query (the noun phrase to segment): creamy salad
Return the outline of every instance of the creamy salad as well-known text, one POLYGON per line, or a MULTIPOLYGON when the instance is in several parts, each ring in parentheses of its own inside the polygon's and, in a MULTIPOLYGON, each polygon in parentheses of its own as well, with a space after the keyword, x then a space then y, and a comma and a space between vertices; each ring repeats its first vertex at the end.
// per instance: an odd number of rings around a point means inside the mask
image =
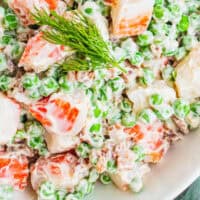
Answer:
POLYGON ((97 180, 106 185, 112 183, 124 191, 140 192, 143 187, 143 177, 150 172, 152 166, 160 162, 166 154, 169 148, 191 131, 198 128, 200 123, 200 0, 74 0, 1 0, 0 15, 0 200, 14 200, 14 190, 23 192, 30 184, 40 200, 81 200, 93 191, 97 180))

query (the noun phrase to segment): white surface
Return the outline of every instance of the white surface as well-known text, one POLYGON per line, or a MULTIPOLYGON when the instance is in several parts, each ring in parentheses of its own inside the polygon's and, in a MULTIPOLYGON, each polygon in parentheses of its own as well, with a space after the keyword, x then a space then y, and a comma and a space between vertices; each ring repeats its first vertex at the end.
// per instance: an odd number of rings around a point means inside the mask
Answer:
MULTIPOLYGON (((174 198, 193 182, 200 174, 200 135, 199 131, 196 133, 192 133, 186 137, 181 141, 172 146, 165 158, 161 163, 153 167, 152 171, 146 177, 144 181, 145 183, 143 191, 137 194, 122 192, 110 185, 109 186, 105 186, 98 184, 94 192, 87 200, 148 200, 171 200, 174 198)), ((13 200, 34 200, 33 196, 29 194, 30 198, 21 194, 17 194, 13 200)))

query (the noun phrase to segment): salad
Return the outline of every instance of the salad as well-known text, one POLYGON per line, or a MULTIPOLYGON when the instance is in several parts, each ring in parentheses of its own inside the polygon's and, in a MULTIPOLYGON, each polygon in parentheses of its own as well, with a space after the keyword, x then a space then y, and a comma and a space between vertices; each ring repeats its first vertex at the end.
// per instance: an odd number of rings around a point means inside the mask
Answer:
POLYGON ((150 172, 151 167, 161 161, 166 154, 169 148, 191 131, 198 128, 200 124, 200 16, 200 0, 65 0, 2 0, 0 10, 0 200, 8 200, 13 199, 15 190, 23 192, 30 184, 40 200, 81 200, 93 191, 97 180, 106 185, 112 183, 124 191, 140 192, 143 187, 143 177, 150 172))

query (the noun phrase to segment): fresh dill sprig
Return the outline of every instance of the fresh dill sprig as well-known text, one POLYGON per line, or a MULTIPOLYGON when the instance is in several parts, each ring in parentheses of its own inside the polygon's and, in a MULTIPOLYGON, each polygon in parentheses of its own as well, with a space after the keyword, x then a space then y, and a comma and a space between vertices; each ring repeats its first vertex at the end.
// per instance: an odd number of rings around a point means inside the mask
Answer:
POLYGON ((76 55, 67 59, 62 65, 64 71, 80 71, 93 70, 101 68, 109 68, 116 67, 123 70, 112 54, 108 44, 102 37, 98 29, 94 23, 88 18, 76 10, 71 11, 68 17, 64 17, 59 15, 53 10, 50 14, 43 10, 37 10, 32 14, 34 18, 39 25, 44 25, 49 27, 43 31, 43 38, 52 43, 63 45, 70 47, 76 52, 76 55))

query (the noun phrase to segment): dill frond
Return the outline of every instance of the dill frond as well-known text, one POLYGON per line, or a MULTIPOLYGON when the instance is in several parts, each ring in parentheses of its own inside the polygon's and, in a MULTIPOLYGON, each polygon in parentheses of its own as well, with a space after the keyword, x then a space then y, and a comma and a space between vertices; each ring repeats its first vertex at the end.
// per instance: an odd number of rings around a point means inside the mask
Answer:
POLYGON ((71 11, 69 17, 64 17, 59 15, 53 10, 50 15, 45 11, 36 9, 36 12, 32 15, 39 25, 44 25, 48 27, 47 29, 43 31, 44 39, 52 43, 68 46, 72 48, 79 56, 74 58, 70 58, 65 61, 62 65, 63 69, 67 71, 80 71, 93 70, 101 68, 107 68, 116 67, 122 70, 120 66, 111 53, 108 43, 103 39, 98 29, 94 23, 88 18, 76 10, 71 11))

